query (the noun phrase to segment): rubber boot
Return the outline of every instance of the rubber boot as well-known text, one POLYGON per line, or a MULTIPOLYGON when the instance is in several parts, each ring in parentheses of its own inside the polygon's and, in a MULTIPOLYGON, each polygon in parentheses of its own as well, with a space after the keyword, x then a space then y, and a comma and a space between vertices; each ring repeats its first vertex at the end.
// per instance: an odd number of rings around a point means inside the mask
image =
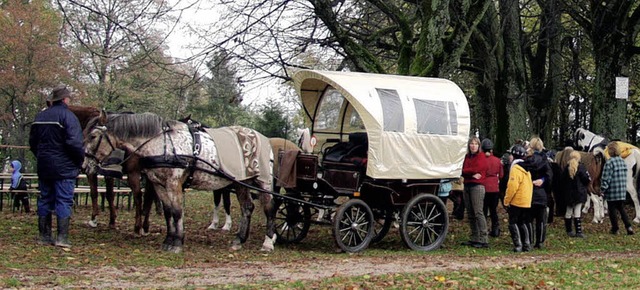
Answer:
POLYGON ((531 224, 523 224, 519 225, 521 241, 522 241, 522 251, 527 252, 531 250, 531 240, 530 238, 532 233, 531 230, 531 224))
POLYGON ((519 229, 517 224, 509 224, 508 229, 509 227, 509 232, 510 232, 514 247, 513 250, 515 252, 522 252, 523 248, 519 229))
POLYGON ((573 232, 572 225, 572 218, 565 218, 565 228, 566 232, 569 237, 575 237, 575 233, 573 232))
POLYGON ((57 229, 57 239, 55 243, 56 246, 66 248, 70 248, 71 246, 70 241, 69 243, 68 237, 70 218, 68 217, 66 218, 58 218, 57 221, 58 228, 57 229))
POLYGON ((581 222, 581 218, 575 218, 574 220, 576 231, 575 237, 581 238, 585 238, 584 234, 583 234, 581 222))
POLYGON ((52 216, 53 215, 49 214, 46 216, 38 216, 38 223, 39 235, 38 244, 43 245, 53 245, 54 243, 53 239, 52 238, 52 216))

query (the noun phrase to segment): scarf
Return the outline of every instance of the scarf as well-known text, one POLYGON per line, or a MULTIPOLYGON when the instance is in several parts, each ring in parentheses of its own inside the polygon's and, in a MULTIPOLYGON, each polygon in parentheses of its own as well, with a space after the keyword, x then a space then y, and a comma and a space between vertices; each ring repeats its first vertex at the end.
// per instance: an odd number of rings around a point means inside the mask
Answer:
POLYGON ((20 172, 22 166, 21 165, 20 161, 16 160, 15 160, 11 162, 11 164, 14 169, 11 179, 11 188, 17 188, 19 184, 20 179, 22 176, 22 174, 20 172))

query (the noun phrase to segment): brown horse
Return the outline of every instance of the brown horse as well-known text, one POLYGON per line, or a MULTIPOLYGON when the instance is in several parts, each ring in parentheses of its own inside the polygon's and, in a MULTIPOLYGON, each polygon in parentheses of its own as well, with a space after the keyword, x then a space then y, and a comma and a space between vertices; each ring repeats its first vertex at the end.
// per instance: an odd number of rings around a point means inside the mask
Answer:
MULTIPOLYGON (((142 175, 137 158, 130 158, 123 164, 123 171, 127 173, 127 183, 131 189, 131 193, 134 197, 135 221, 134 232, 138 235, 146 235, 149 231, 149 217, 151 202, 155 199, 155 195, 151 186, 145 186, 145 196, 143 205, 143 196, 141 188, 141 181, 142 175)), ((98 200, 98 169, 97 164, 92 163, 84 169, 86 175, 87 175, 92 203, 92 215, 88 225, 95 228, 98 225, 97 218, 100 212, 98 200)), ((82 128, 86 129, 88 123, 99 116, 101 111, 94 107, 69 105, 69 108, 78 118, 82 128)), ((107 199, 110 214, 109 223, 109 228, 115 228, 117 214, 117 210, 114 201, 115 195, 113 191, 114 185, 114 178, 110 177, 105 177, 105 185, 106 191, 102 197, 107 199)))

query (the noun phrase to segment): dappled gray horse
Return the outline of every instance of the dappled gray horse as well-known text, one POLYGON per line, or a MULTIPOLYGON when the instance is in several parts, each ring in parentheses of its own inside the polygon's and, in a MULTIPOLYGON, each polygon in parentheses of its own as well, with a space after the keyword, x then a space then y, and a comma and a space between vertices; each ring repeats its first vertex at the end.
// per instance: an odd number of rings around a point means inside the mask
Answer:
POLYGON ((182 251, 184 240, 183 209, 183 188, 188 187, 204 190, 216 190, 232 185, 235 189, 238 201, 242 209, 242 217, 237 235, 232 244, 232 250, 240 249, 249 236, 250 221, 254 206, 247 185, 257 190, 267 219, 266 234, 262 249, 268 251, 273 250, 276 237, 274 233, 274 212, 271 192, 272 188, 270 162, 272 154, 268 139, 252 129, 240 127, 228 127, 209 129, 205 132, 193 132, 185 123, 165 119, 151 113, 128 115, 121 115, 108 119, 107 113, 103 113, 97 123, 89 129, 90 133, 85 137, 86 153, 101 162, 119 148, 140 159, 141 165, 163 204, 167 230, 167 235, 162 245, 163 250, 178 253, 182 251), (234 183, 242 180, 244 184, 234 183))

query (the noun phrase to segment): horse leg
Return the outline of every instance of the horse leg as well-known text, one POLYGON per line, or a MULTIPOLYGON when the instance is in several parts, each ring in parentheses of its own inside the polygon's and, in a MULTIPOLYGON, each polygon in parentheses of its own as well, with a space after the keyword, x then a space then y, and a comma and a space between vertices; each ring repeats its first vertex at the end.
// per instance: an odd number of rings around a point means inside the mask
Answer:
POLYGON ((260 193, 259 196, 260 201, 263 207, 263 210, 267 221, 266 226, 266 234, 265 239, 262 245, 261 251, 273 251, 276 240, 275 227, 275 207, 273 198, 271 194, 265 193, 260 193))
POLYGON ((97 219, 98 214, 99 216, 99 211, 100 211, 98 203, 98 193, 97 189, 98 185, 97 174, 87 174, 88 183, 90 188, 90 193, 92 205, 92 211, 91 220, 87 223, 90 227, 95 228, 96 228, 98 224, 97 219))
POLYGON ((214 204, 211 224, 209 225, 207 229, 209 230, 213 230, 217 229, 219 221, 219 217, 218 215, 220 203, 223 192, 224 189, 213 190, 214 202, 214 204))
POLYGON ((116 225, 117 211, 114 201, 115 194, 114 193, 114 179, 112 178, 105 178, 106 191, 105 195, 108 203, 109 205, 110 215, 109 224, 109 228, 114 229, 115 229, 116 225))
POLYGON ((236 186, 236 195, 242 212, 237 234, 235 238, 232 243, 232 250, 238 250, 242 248, 242 244, 245 243, 249 235, 251 217, 254 207, 251 196, 248 189, 245 187, 240 186, 236 186))
MULTIPOLYGON (((151 208, 154 202, 157 202, 157 204, 161 204, 153 186, 148 182, 147 182, 145 186, 143 207, 142 214, 144 218, 142 226, 142 235, 148 235, 150 226, 149 221, 150 216, 151 208)), ((141 194, 143 193, 138 193, 141 194)))
POLYGON ((588 197, 586 201, 583 206, 582 211, 583 214, 587 214, 589 210, 591 207, 591 199, 592 199, 594 194, 589 192, 588 195, 588 197))
POLYGON ((634 223, 640 223, 640 203, 638 197, 638 193, 634 185, 635 181, 633 175, 633 171, 631 170, 627 170, 627 181, 626 185, 627 191, 629 193, 634 204, 635 213, 635 217, 633 220, 634 223))
POLYGON ((225 189, 222 194, 223 200, 223 204, 225 211, 225 223, 223 227, 222 226, 222 230, 226 231, 230 231, 232 226, 231 211, 230 191, 229 189, 225 189))
MULTIPOLYGON (((132 192, 134 199, 135 220, 134 231, 135 236, 144 236, 145 232, 143 229, 142 219, 143 211, 143 197, 141 189, 140 180, 140 175, 132 173, 128 175, 128 179, 129 185, 132 190, 132 192)), ((165 208, 165 220, 167 217, 167 213, 165 208)), ((146 182, 149 184, 149 181, 146 182)))

